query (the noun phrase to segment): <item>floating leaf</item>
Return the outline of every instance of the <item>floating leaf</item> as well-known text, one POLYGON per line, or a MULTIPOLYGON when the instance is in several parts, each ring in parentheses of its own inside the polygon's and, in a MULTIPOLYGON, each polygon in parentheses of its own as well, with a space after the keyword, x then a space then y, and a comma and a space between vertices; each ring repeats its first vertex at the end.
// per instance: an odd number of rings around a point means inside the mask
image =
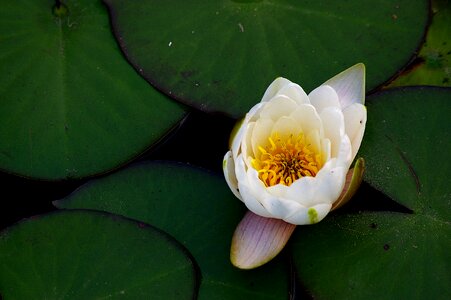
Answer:
POLYGON ((186 165, 167 162, 148 162, 133 166, 104 178, 91 181, 66 198, 55 203, 58 208, 85 208, 101 210, 115 213, 151 224, 169 233, 189 249, 199 266, 202 276, 199 294, 199 299, 286 299, 288 294, 288 272, 279 258, 256 270, 243 271, 233 267, 229 259, 231 239, 236 226, 244 215, 245 206, 233 196, 222 176, 186 165))
POLYGON ((339 1, 201 1, 197 0, 177 1, 157 1, 153 0, 135 1, 105 0, 109 8, 114 31, 123 51, 129 60, 142 75, 157 88, 183 102, 206 111, 219 111, 235 117, 240 117, 259 101, 268 85, 277 77, 281 76, 299 84, 308 92, 341 71, 359 62, 363 62, 369 70, 367 80, 368 90, 372 89, 386 81, 407 64, 422 42, 428 19, 428 1, 411 1, 407 0, 376 2, 371 0, 339 1))
POLYGON ((195 269, 184 248, 169 236, 151 227, 116 216, 104 213, 83 211, 62 211, 45 215, 41 215, 9 227, 0 234, 0 292, 4 299, 176 299, 193 299, 196 292, 195 269))
POLYGON ((451 7, 448 0, 432 0, 432 22, 428 29, 425 42, 419 53, 418 57, 410 64, 409 68, 391 83, 387 87, 401 86, 424 85, 429 85, 451 87, 451 7))
POLYGON ((162 95, 148 84, 125 60, 112 34, 106 9, 100 1, 76 0, 65 1, 67 10, 62 9, 52 12, 54 1, 38 0, 34 1, 1 1, 0 20, 0 67, 2 74, 0 81, 0 169, 25 176, 54 180, 66 178, 79 178, 108 171, 121 165, 135 157, 161 138, 184 117, 185 113, 181 106, 162 95))
POLYGON ((366 212, 344 215, 332 215, 317 225, 299 228, 292 238, 294 260, 301 281, 314 296, 323 299, 355 299, 378 298, 409 299, 447 299, 451 297, 450 279, 451 255, 449 250, 451 243, 451 227, 449 221, 451 215, 449 185, 448 180, 451 176, 451 169, 448 151, 451 147, 450 99, 451 89, 424 87, 389 90, 367 98, 368 112, 367 128, 359 155, 364 157, 366 166, 364 179, 397 202, 413 210, 413 214, 406 214, 390 212, 366 212))

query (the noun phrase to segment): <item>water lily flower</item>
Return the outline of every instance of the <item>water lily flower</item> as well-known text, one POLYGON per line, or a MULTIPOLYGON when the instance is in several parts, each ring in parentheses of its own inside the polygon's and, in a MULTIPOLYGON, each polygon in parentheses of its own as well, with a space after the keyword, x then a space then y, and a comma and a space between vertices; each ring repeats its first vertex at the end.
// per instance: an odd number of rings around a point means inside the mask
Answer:
POLYGON ((357 160, 353 169, 349 170, 360 146, 364 133, 366 121, 366 109, 364 105, 365 91, 365 65, 359 63, 330 79, 307 95, 299 85, 281 77, 273 81, 267 89, 260 103, 251 108, 242 121, 231 140, 231 148, 224 157, 223 168, 226 181, 235 196, 243 202, 250 211, 238 226, 232 239, 231 260, 235 266, 246 269, 258 266, 268 261, 280 252, 296 226, 318 223, 333 209, 341 205, 350 198, 360 184, 363 170, 363 159, 357 160))

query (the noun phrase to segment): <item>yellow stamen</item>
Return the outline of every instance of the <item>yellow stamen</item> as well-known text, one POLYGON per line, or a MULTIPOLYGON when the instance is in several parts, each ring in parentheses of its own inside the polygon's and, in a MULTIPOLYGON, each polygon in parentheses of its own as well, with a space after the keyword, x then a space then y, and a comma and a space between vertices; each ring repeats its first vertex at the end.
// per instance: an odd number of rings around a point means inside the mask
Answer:
POLYGON ((286 139, 282 140, 277 133, 273 133, 272 136, 268 137, 269 144, 264 147, 259 145, 260 154, 252 160, 253 167, 258 171, 260 180, 267 186, 273 186, 277 184, 290 185, 296 180, 302 177, 309 176, 315 177, 322 166, 322 159, 321 154, 315 153, 311 146, 306 144, 304 135, 302 133, 297 136, 290 135, 286 139))

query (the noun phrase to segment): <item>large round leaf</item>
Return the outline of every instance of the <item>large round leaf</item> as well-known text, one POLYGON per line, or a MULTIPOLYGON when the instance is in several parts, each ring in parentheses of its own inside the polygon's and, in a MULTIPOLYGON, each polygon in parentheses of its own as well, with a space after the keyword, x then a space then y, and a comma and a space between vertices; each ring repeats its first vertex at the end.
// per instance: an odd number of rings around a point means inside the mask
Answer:
POLYGON ((417 58, 410 64, 408 69, 392 82, 389 87, 399 86, 430 85, 451 87, 451 6, 448 0, 431 0, 433 16, 431 25, 429 26, 425 42, 422 47, 417 58))
POLYGON ((199 294, 200 299, 288 299, 288 273, 281 261, 276 260, 258 270, 244 271, 234 268, 229 259, 230 244, 233 232, 245 212, 244 205, 232 195, 223 178, 203 170, 185 165, 166 162, 147 162, 127 169, 104 178, 91 181, 65 199, 56 202, 56 206, 63 208, 91 208, 116 213, 151 224, 168 232, 187 247, 194 257, 200 268, 202 279, 199 294))
POLYGON ((368 123, 360 154, 366 161, 365 180, 399 203, 413 210, 413 214, 404 214, 392 212, 366 212, 328 217, 318 225, 299 228, 293 239, 294 259, 301 280, 314 296, 323 299, 449 299, 451 295, 450 281, 451 255, 451 227, 449 221, 451 216, 449 180, 451 176, 449 154, 451 147, 450 99, 451 89, 444 89, 424 87, 392 90, 373 95, 368 100, 368 123))
POLYGON ((0 236, 0 294, 5 299, 160 299, 192 299, 196 291, 195 273, 193 263, 186 254, 186 250, 172 238, 156 229, 116 216, 98 212, 76 211, 64 211, 35 217, 21 222, 3 231, 0 236))
POLYGON ((208 1, 191 0, 183 1, 170 0, 166 1, 147 0, 137 1, 105 0, 110 10, 115 34, 124 52, 132 64, 147 80, 166 93, 181 101, 206 111, 219 111, 235 117, 241 116, 252 106, 260 100, 267 86, 277 77, 282 76, 300 84, 308 92, 336 74, 360 61, 368 67, 367 83, 369 90, 386 81, 407 64, 421 43, 428 20, 428 0, 414 1, 406 0, 376 2, 372 0, 338 1, 297 1, 293 0, 249 1, 214 0, 208 1))
POLYGON ((164 96, 149 85, 125 60, 111 32, 107 11, 100 0, 65 0, 67 10, 61 9, 52 11, 55 1, 44 0, 28 1, 1 1, 0 3, 0 67, 2 74, 0 81, 0 168, 12 173, 45 179, 78 178, 107 171, 130 160, 157 141, 183 118, 184 114, 182 107, 164 96))

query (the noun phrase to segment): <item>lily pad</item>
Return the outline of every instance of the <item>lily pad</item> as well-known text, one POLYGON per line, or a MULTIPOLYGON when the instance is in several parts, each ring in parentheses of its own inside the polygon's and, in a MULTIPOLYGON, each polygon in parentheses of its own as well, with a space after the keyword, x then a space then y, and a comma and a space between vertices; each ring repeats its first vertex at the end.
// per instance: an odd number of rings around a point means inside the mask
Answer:
POLYGON ((286 299, 288 294, 288 271, 280 258, 257 270, 243 271, 233 267, 229 259, 231 239, 235 228, 245 213, 244 205, 232 195, 222 176, 192 166, 170 162, 160 162, 154 161, 134 165, 124 170, 100 179, 92 180, 66 198, 55 202, 56 207, 69 209, 78 208, 96 209, 115 213, 151 224, 167 232, 188 248, 199 266, 202 278, 199 293, 199 299, 286 299))
POLYGON ((1 232, 0 240, 0 294, 5 299, 166 299, 193 299, 196 292, 195 268, 185 249, 171 237, 152 227, 117 216, 98 212, 80 211, 60 211, 55 213, 37 216, 14 225, 1 232))
POLYGON ((301 281, 314 296, 323 299, 364 299, 368 298, 385 299, 447 299, 451 297, 450 277, 451 261, 451 227, 449 222, 451 214, 449 181, 451 170, 448 150, 451 146, 450 99, 451 89, 426 87, 394 89, 375 94, 367 99, 368 111, 367 128, 359 154, 366 159, 366 171, 364 180, 397 202, 411 209, 413 214, 390 212, 364 212, 353 214, 333 214, 317 225, 299 228, 293 238, 293 256, 301 281))
POLYGON ((370 71, 367 78, 368 90, 373 89, 388 80, 408 63, 421 44, 427 26, 429 10, 428 1, 386 1, 375 4, 373 0, 337 1, 228 1, 218 0, 158 1, 152 0, 134 1, 104 0, 109 8, 116 37, 128 59, 147 80, 159 89, 182 102, 208 112, 221 112, 234 117, 240 117, 259 101, 268 85, 277 77, 282 76, 300 84, 306 91, 310 91, 331 77, 358 62, 364 62, 370 71))
POLYGON ((419 55, 412 63, 405 72, 404 72, 387 87, 421 85, 427 85, 451 87, 451 6, 448 0, 431 0, 433 13, 432 22, 428 29, 426 37, 426 41, 420 51, 419 55))
POLYGON ((184 108, 157 91, 144 80, 125 60, 109 26, 108 13, 101 1, 79 0, 67 0, 62 9, 55 9, 54 1, 37 0, 33 1, 1 1, 0 20, 0 67, 2 74, 0 81, 0 169, 23 176, 51 180, 70 178, 79 178, 106 172, 129 161, 158 141, 185 116, 184 108))

